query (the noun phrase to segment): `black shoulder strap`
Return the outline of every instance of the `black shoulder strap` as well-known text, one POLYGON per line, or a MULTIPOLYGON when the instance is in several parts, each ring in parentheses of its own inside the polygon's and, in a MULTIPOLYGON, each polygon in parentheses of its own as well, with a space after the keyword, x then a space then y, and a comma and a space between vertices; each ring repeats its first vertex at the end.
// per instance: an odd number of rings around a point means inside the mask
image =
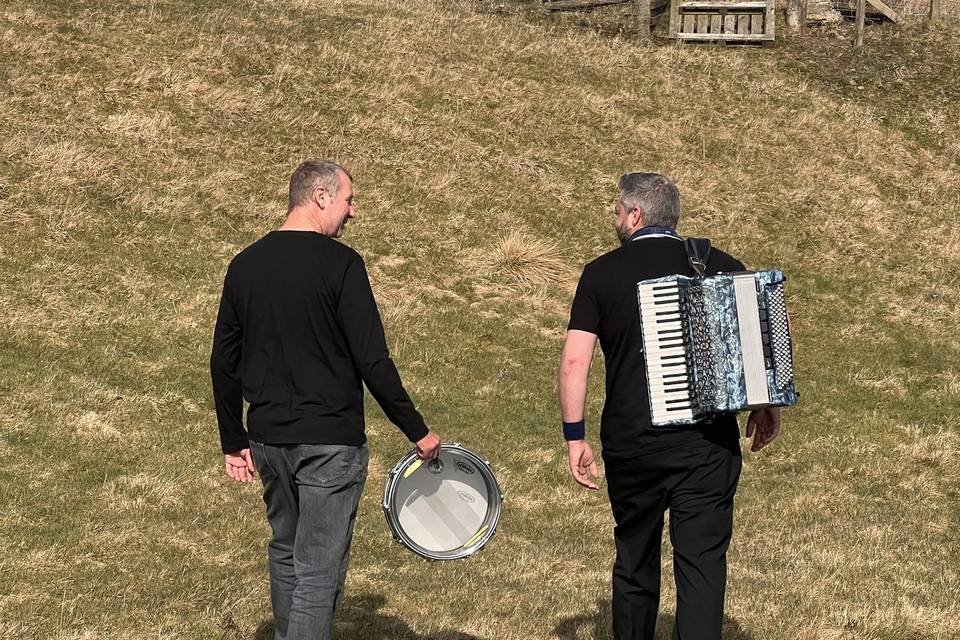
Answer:
POLYGON ((711 245, 709 239, 703 238, 685 238, 684 245, 687 254, 689 265, 697 277, 704 277, 706 274, 706 267, 709 257, 711 245))

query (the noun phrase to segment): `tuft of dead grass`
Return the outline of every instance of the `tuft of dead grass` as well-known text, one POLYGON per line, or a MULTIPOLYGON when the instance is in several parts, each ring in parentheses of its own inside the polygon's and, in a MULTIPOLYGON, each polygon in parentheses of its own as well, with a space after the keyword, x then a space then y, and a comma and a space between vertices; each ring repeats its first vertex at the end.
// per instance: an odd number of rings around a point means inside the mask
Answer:
POLYGON ((463 261, 465 265, 495 284, 525 288, 533 288, 561 284, 568 279, 572 271, 568 263, 561 255, 557 244, 535 237, 524 231, 513 230, 500 237, 497 242, 487 249, 470 251, 463 261))

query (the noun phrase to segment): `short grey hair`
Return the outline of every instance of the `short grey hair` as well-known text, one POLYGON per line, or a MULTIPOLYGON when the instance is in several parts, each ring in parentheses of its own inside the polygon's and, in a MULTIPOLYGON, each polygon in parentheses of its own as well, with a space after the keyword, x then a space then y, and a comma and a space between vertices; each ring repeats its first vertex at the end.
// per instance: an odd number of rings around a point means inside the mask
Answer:
POLYGON ((342 173, 352 180, 352 176, 344 167, 333 161, 311 159, 303 162, 297 167, 290 179, 288 206, 288 212, 299 206, 308 202, 314 190, 321 187, 327 191, 331 197, 335 197, 340 185, 340 174, 342 173))
POLYGON ((666 177, 656 173, 633 172, 625 174, 617 181, 622 205, 628 212, 639 207, 643 213, 644 224, 669 227, 675 229, 678 223, 681 211, 679 191, 675 185, 666 177))

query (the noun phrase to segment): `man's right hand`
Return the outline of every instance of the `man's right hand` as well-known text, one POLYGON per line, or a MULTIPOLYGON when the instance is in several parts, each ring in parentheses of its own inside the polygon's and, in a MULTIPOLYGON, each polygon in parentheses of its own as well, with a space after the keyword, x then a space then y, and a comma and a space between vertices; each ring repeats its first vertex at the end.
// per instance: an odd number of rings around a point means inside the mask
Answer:
POLYGON ((232 452, 224 455, 225 467, 226 475, 237 482, 250 483, 254 482, 255 465, 249 448, 232 452))
POLYGON ((427 435, 415 443, 417 454, 417 458, 422 460, 435 458, 439 455, 441 442, 440 437, 430 430, 427 435))

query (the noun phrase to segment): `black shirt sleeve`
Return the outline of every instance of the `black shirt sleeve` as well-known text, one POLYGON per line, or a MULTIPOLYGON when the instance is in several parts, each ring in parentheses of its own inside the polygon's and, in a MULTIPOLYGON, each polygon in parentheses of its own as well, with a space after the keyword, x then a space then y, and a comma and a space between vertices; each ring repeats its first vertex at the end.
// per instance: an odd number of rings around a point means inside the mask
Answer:
POLYGON ((230 298, 229 273, 225 279, 214 334, 210 365, 214 399, 223 453, 230 453, 249 447, 248 437, 242 423, 243 399, 240 375, 240 365, 242 349, 242 332, 239 319, 230 298))
POLYGON ((567 330, 579 330, 598 335, 600 324, 600 314, 595 291, 594 279, 589 264, 584 270, 579 281, 571 308, 570 319, 567 330))
POLYGON ((411 442, 415 442, 427 435, 428 430, 420 413, 416 410, 412 401, 403 387, 398 371, 389 355, 382 323, 363 261, 358 258, 349 263, 345 271, 337 311, 354 364, 367 387, 390 421, 401 429, 411 442))

